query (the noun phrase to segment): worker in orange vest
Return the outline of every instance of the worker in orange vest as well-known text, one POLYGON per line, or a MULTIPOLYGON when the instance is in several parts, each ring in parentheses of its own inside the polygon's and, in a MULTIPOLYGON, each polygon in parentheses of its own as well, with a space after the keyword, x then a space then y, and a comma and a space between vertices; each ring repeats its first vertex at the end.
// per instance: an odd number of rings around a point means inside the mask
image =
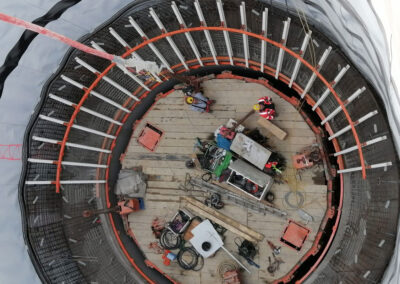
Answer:
POLYGON ((266 96, 259 99, 257 104, 254 105, 254 110, 258 112, 260 116, 265 118, 269 120, 273 120, 274 119, 276 115, 275 106, 270 97, 266 96))

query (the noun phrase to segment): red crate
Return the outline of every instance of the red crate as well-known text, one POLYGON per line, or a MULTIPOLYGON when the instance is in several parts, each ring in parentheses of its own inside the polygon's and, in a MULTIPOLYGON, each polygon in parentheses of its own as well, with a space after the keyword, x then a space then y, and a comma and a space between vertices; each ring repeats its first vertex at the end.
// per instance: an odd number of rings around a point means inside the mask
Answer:
POLYGON ((140 134, 137 141, 140 144, 147 149, 153 152, 154 152, 160 140, 163 135, 163 131, 159 129, 148 123, 146 125, 140 134))
POLYGON ((300 251, 310 232, 310 229, 307 228, 295 222, 290 220, 288 225, 284 231, 280 241, 286 245, 298 251, 300 251))

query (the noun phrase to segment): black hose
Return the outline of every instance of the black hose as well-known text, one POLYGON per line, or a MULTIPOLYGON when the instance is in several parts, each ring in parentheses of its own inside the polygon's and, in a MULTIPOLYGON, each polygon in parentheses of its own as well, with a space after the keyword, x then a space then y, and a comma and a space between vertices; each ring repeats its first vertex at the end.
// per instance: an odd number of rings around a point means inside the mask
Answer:
POLYGON ((181 237, 179 235, 175 234, 168 229, 165 229, 162 233, 160 237, 160 245, 164 248, 170 250, 178 249, 181 245, 182 241, 181 237))
POLYGON ((193 270, 197 271, 201 269, 204 264, 204 258, 202 261, 203 264, 200 265, 200 267, 197 267, 199 262, 199 257, 203 258, 198 254, 196 250, 191 247, 183 247, 179 252, 177 258, 178 263, 183 269, 188 270, 193 270), (189 254, 192 258, 191 261, 187 262, 189 261, 183 259, 184 253, 186 258, 189 254))

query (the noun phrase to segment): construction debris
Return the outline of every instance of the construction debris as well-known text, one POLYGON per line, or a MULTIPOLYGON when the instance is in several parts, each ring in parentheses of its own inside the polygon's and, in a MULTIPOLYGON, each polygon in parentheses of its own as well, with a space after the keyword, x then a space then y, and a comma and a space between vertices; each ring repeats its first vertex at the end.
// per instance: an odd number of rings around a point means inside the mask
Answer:
POLYGON ((239 194, 236 194, 229 190, 214 184, 206 182, 198 178, 194 178, 189 176, 187 179, 187 183, 186 188, 190 186, 199 188, 203 191, 220 194, 223 200, 230 201, 244 208, 251 210, 255 212, 264 214, 269 213, 282 218, 286 218, 287 212, 281 210, 274 207, 269 203, 265 201, 258 202, 250 200, 247 198, 239 194))
POLYGON ((144 198, 146 193, 147 186, 146 181, 146 177, 142 171, 136 170, 126 169, 122 169, 119 174, 117 182, 115 188, 114 193, 119 196, 123 196, 127 198, 144 198))
POLYGON ((186 207, 203 216, 224 227, 234 233, 242 237, 243 238, 252 242, 256 242, 260 241, 264 239, 264 235, 261 234, 244 225, 243 225, 227 216, 213 209, 206 206, 199 201, 193 198, 183 196, 185 197, 181 197, 181 200, 186 201, 186 207))

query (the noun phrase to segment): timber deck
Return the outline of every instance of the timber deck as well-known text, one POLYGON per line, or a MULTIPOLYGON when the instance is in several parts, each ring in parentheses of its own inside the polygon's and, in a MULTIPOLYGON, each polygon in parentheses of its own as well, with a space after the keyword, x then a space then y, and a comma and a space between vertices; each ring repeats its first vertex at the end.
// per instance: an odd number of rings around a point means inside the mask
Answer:
MULTIPOLYGON (((207 138, 221 125, 226 123, 230 118, 239 119, 249 111, 258 98, 267 95, 273 98, 279 116, 273 122, 287 132, 289 136, 282 142, 266 131, 262 131, 269 139, 272 150, 282 153, 287 158, 287 169, 282 173, 287 182, 286 184, 273 184, 272 191, 275 195, 274 206, 289 213, 287 220, 269 214, 265 215, 256 213, 228 203, 220 212, 266 236, 258 245, 259 251, 254 260, 261 268, 252 267, 241 257, 241 261, 252 271, 251 275, 244 271, 240 274, 244 283, 268 283, 287 274, 311 247, 326 210, 327 187, 324 183, 323 167, 306 171, 299 175, 291 165, 291 156, 306 146, 316 142, 316 137, 302 117, 294 107, 264 86, 233 79, 214 79, 203 83, 205 95, 217 101, 211 114, 203 114, 191 111, 185 103, 181 92, 177 91, 159 100, 136 127, 125 157, 123 161, 123 168, 141 167, 148 176, 148 187, 145 202, 145 210, 133 213, 129 217, 129 223, 137 240, 148 259, 173 278, 181 283, 220 283, 216 269, 222 261, 231 259, 223 251, 219 251, 214 257, 206 259, 203 269, 199 272, 182 270, 176 262, 167 267, 163 265, 161 256, 148 248, 148 244, 155 240, 150 227, 153 219, 159 217, 169 220, 183 204, 180 203, 180 196, 190 195, 203 202, 203 194, 186 191, 183 187, 186 174, 199 177, 203 172, 197 169, 191 170, 185 168, 185 161, 190 159, 194 149, 195 137, 207 138), (304 225, 312 231, 299 252, 280 243, 280 239, 289 219, 304 225), (146 123, 150 123, 165 132, 155 152, 150 152, 135 141, 146 123), (296 209, 290 208, 285 200, 285 196, 289 191, 300 192, 304 197, 304 203, 301 208, 313 217, 314 221, 307 224, 300 217, 296 209), (266 241, 269 240, 282 248, 279 256, 284 262, 273 276, 267 272, 268 257, 272 257, 272 252, 266 241)), ((234 239, 238 236, 228 231, 225 234, 225 246, 237 255, 237 248, 234 239)), ((257 115, 253 115, 243 125, 248 128, 256 128, 257 115)), ((296 203, 296 194, 291 194, 289 202, 296 203)))

